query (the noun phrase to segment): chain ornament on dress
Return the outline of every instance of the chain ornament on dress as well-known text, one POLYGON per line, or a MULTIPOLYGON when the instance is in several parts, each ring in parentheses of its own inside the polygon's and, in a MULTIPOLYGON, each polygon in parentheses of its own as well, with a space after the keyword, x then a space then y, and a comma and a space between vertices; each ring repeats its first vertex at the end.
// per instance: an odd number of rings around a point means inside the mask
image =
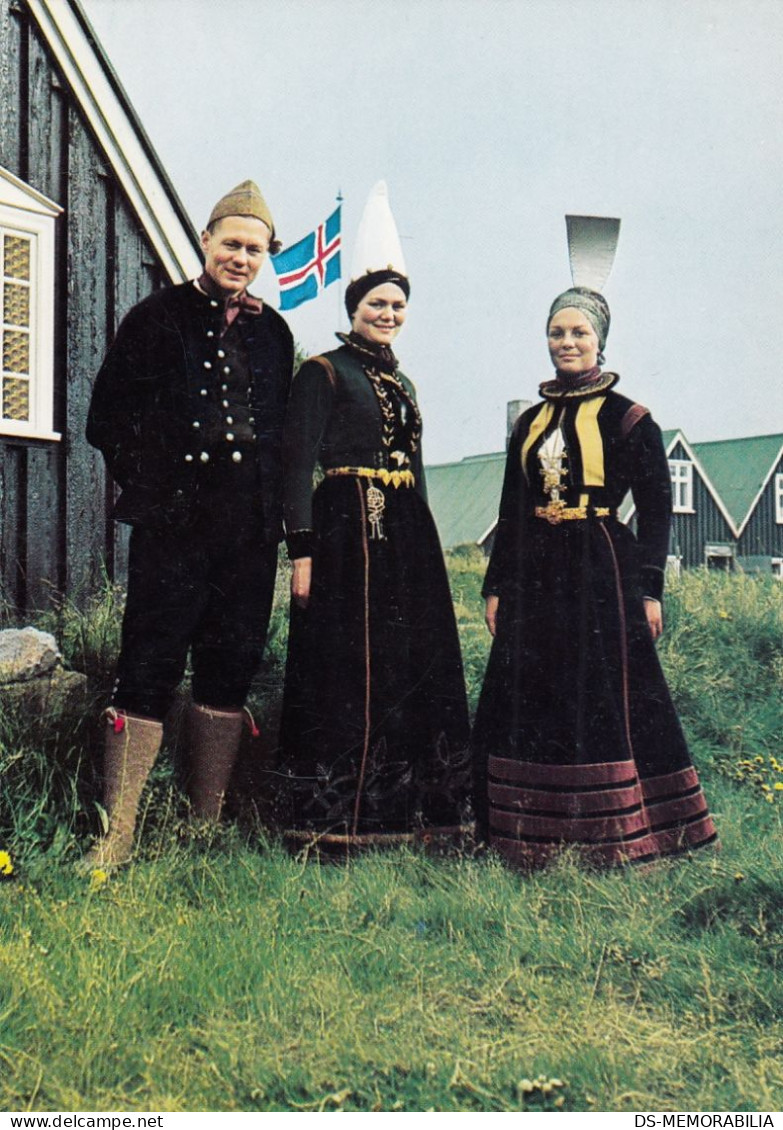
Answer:
POLYGON ((367 486, 366 495, 368 521, 370 526, 370 539, 375 540, 386 540, 382 525, 382 519, 385 508, 385 496, 383 490, 371 484, 367 486))
POLYGON ((390 449, 390 457, 399 467, 410 465, 410 455, 418 449, 421 433, 421 415, 415 402, 397 377, 377 370, 369 366, 363 366, 365 373, 372 385, 379 403, 382 417, 382 442, 385 448, 390 449), (388 384, 398 395, 401 412, 396 412, 388 384))

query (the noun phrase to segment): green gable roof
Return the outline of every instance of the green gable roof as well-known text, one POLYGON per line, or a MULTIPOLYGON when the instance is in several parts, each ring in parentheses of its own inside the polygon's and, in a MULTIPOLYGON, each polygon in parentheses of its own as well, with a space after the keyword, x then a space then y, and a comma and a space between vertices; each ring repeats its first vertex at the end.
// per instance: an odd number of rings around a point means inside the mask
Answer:
POLYGON ((467 457, 460 462, 435 465, 426 468, 426 479, 429 502, 444 547, 449 548, 465 544, 476 544, 496 522, 500 500, 506 457, 505 452, 467 457))
POLYGON ((783 434, 770 435, 691 444, 692 448, 738 529, 743 525, 783 448, 783 434))

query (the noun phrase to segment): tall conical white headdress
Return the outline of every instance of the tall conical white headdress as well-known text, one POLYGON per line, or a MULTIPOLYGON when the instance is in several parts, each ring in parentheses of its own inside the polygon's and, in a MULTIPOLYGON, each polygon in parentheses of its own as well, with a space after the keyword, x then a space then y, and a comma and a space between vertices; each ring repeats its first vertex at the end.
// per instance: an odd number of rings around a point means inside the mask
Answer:
POLYGON ((613 266, 619 235, 620 219, 603 217, 566 215, 568 245, 572 279, 575 286, 583 286, 601 292, 613 266))
POLYGON ((406 276, 406 269, 396 225, 390 207, 386 182, 381 180, 373 187, 366 202, 357 233, 350 278, 354 281, 369 272, 390 269, 406 276))

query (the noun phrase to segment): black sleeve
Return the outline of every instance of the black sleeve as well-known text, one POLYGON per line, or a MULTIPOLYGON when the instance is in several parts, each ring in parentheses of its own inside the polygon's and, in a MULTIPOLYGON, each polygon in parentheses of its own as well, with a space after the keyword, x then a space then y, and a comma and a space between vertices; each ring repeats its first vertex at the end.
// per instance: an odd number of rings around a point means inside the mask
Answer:
POLYGON ((672 497, 670 473, 660 429, 649 415, 645 415, 634 425, 627 438, 632 495, 636 506, 638 555, 641 580, 644 595, 658 600, 662 600, 665 565, 668 552, 672 509, 672 497))
POLYGON ((518 534, 518 523, 520 519, 520 494, 522 483, 522 475, 519 432, 516 428, 509 444, 498 518, 492 552, 482 588, 482 594, 485 598, 491 595, 499 595, 509 578, 509 573, 514 563, 514 547, 518 534))
POLYGON ((87 441, 102 452, 112 477, 123 489, 139 475, 141 425, 148 396, 155 381, 148 363, 150 323, 143 309, 136 307, 123 319, 96 378, 89 408, 86 430, 87 441))
POLYGON ((321 442, 333 406, 334 392, 329 372, 319 361, 309 360, 302 365, 293 380, 286 417, 283 446, 284 488, 284 515, 288 553, 292 559, 311 556, 313 551, 313 528, 312 509, 313 475, 319 457, 321 442))

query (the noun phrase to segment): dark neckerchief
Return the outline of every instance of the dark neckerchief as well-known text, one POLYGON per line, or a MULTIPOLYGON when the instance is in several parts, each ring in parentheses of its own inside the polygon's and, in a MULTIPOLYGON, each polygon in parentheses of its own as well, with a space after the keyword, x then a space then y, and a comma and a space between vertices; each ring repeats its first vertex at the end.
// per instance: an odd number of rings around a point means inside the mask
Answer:
POLYGON ((356 354, 364 364, 380 370, 385 373, 394 374, 398 367, 398 362, 391 348, 387 346, 375 343, 352 331, 349 335, 338 331, 336 335, 339 340, 356 354))
POLYGON ((227 296, 207 273, 203 272, 197 281, 197 286, 211 298, 220 300, 225 303, 224 310, 223 334, 240 314, 260 315, 263 311, 263 301, 242 290, 239 294, 227 296))
POLYGON ((592 396, 607 391, 615 385, 620 379, 618 374, 610 372, 603 372, 597 367, 575 377, 570 374, 563 374, 559 373, 555 379, 542 383, 539 388, 540 395, 546 400, 559 401, 592 396))

